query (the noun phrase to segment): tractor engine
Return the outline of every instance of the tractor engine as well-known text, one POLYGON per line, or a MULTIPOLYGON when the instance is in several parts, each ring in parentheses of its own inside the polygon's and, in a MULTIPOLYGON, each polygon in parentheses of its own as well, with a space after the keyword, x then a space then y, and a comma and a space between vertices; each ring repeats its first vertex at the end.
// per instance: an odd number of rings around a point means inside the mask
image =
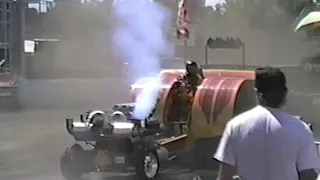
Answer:
POLYGON ((108 140, 111 139, 118 139, 118 140, 130 138, 133 129, 135 125, 132 121, 128 120, 124 113, 120 112, 121 111, 116 111, 110 114, 102 111, 89 111, 84 115, 80 115, 80 120, 68 119, 66 120, 66 124, 68 132, 78 141, 96 141, 100 139, 108 140))

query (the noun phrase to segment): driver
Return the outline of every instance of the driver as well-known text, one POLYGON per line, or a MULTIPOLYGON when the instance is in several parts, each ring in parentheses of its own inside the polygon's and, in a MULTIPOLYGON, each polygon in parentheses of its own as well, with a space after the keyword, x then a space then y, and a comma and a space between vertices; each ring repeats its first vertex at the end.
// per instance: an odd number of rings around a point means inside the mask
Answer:
POLYGON ((186 61, 186 73, 182 76, 178 77, 177 80, 173 85, 174 93, 172 97, 172 102, 171 107, 169 111, 168 116, 169 121, 178 123, 179 122, 189 123, 191 107, 192 107, 193 99, 194 95, 196 92, 197 88, 202 82, 204 78, 202 70, 198 67, 197 63, 192 61, 188 61, 187 63, 186 61))
POLYGON ((202 82, 204 78, 204 76, 201 68, 199 68, 196 62, 192 61, 187 61, 186 64, 186 72, 183 76, 178 78, 176 85, 177 86, 178 86, 177 90, 179 91, 178 93, 181 97, 181 98, 186 100, 188 104, 192 103, 193 97, 196 91, 198 86, 201 85, 202 82))
POLYGON ((186 74, 184 75, 184 79, 193 87, 199 86, 202 82, 204 78, 204 76, 201 68, 199 68, 196 62, 192 61, 187 61, 186 64, 186 74))

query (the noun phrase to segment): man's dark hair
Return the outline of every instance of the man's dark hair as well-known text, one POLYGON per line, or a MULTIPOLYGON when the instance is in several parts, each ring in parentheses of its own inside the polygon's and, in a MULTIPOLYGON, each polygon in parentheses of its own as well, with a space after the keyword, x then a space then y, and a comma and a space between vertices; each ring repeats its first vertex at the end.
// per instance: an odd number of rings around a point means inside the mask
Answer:
POLYGON ((284 102, 288 91, 286 84, 286 78, 283 72, 278 68, 276 68, 267 66, 265 67, 261 67, 256 69, 255 72, 255 87, 257 90, 257 92, 261 94, 260 100, 264 105, 276 108, 280 107, 284 102))

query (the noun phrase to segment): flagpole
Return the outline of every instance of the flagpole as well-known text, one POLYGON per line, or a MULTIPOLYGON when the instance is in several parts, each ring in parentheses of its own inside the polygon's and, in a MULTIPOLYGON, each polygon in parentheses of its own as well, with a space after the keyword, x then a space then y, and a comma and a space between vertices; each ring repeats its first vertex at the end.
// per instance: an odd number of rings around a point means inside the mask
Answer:
POLYGON ((189 38, 189 34, 188 25, 190 22, 188 9, 187 0, 180 0, 179 4, 178 2, 178 6, 177 25, 177 39, 181 41, 183 37, 184 44, 183 45, 184 62, 186 63, 187 61, 187 41, 189 38))

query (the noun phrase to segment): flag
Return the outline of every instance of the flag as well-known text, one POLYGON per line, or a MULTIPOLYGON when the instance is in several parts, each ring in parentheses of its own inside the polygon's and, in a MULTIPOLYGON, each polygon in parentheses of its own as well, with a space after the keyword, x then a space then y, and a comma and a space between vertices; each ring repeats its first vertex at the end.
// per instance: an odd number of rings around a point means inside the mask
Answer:
POLYGON ((178 9, 177 22, 177 32, 176 30, 177 35, 177 39, 185 39, 183 40, 189 39, 189 33, 188 26, 190 22, 188 7, 188 3, 187 0, 181 0, 178 5, 179 5, 178 9))

